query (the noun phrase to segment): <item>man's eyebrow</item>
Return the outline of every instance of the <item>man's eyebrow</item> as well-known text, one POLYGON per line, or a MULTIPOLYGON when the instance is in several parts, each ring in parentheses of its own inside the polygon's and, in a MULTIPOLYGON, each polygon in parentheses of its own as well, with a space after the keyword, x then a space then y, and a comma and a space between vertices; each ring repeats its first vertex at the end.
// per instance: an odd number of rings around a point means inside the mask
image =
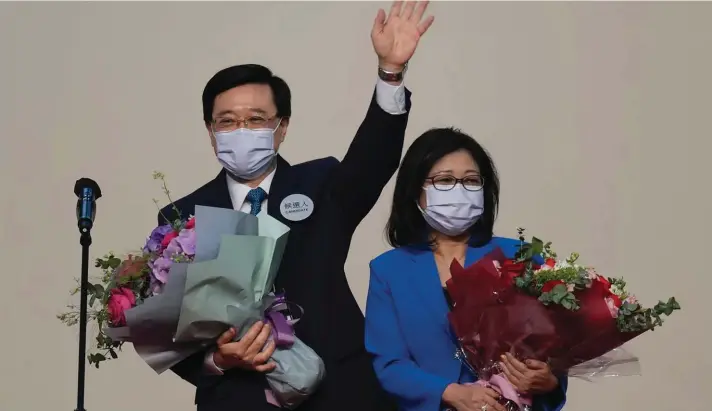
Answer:
MULTIPOLYGON (((264 110, 259 108, 246 108, 247 111, 259 114, 267 114, 267 111, 264 110)), ((232 115, 236 115, 235 111, 229 110, 224 110, 216 114, 216 116, 232 115)))

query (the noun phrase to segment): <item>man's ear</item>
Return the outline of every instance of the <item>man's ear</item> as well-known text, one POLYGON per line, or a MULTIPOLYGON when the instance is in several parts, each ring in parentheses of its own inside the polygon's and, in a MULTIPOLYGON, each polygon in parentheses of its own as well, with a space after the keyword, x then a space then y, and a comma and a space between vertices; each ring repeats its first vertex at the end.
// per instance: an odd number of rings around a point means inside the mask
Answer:
POLYGON ((280 135, 281 141, 284 141, 286 137, 288 128, 290 121, 290 117, 286 117, 281 120, 279 129, 281 130, 280 135))
POLYGON ((211 144, 215 152, 217 153, 217 150, 215 138, 213 133, 212 128, 210 123, 206 122, 205 124, 206 130, 208 133, 211 144))

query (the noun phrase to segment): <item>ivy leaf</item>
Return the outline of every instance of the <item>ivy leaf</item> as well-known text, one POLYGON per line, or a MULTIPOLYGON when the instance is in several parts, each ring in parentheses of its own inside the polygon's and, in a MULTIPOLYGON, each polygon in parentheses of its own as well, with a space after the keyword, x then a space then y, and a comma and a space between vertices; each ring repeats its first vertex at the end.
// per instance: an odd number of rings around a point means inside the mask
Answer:
POLYGON ((113 359, 117 359, 118 357, 117 353, 112 349, 110 349, 109 352, 112 358, 113 359))

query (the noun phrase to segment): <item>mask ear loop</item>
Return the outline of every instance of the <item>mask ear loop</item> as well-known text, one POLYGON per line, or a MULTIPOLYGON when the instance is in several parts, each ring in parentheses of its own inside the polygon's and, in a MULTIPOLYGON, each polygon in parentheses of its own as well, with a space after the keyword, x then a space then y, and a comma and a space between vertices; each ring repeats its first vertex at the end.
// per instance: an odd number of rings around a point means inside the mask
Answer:
MULTIPOLYGON (((276 126, 272 131, 273 137, 281 125, 282 123, 283 118, 281 116, 280 119, 276 126)), ((284 142, 286 136, 283 134, 280 138, 281 141, 279 142, 284 142)))

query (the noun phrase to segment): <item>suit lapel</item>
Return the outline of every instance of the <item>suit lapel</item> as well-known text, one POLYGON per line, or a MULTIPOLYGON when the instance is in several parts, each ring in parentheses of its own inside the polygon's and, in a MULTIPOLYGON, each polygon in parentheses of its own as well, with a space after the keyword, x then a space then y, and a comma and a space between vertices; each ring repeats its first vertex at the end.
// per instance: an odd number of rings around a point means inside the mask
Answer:
POLYGON ((449 309, 440 280, 435 261, 432 251, 428 250, 415 251, 412 255, 413 284, 420 299, 427 308, 433 315, 443 333, 443 337, 447 338, 452 355, 448 357, 444 357, 440 364, 443 373, 453 380, 459 380, 462 365, 455 357, 455 353, 457 346, 457 338, 450 325, 448 318, 449 309))
POLYGON ((412 253, 413 269, 415 273, 413 277, 413 284, 421 298, 423 302, 434 315, 443 331, 451 336, 450 326, 447 318, 448 310, 447 302, 445 298, 443 288, 441 284, 434 256, 431 250, 419 250, 412 253))
POLYGON ((201 195, 200 204, 206 206, 232 209, 233 205, 230 196, 227 183, 227 174, 225 169, 222 169, 216 178, 207 184, 204 191, 201 195))

